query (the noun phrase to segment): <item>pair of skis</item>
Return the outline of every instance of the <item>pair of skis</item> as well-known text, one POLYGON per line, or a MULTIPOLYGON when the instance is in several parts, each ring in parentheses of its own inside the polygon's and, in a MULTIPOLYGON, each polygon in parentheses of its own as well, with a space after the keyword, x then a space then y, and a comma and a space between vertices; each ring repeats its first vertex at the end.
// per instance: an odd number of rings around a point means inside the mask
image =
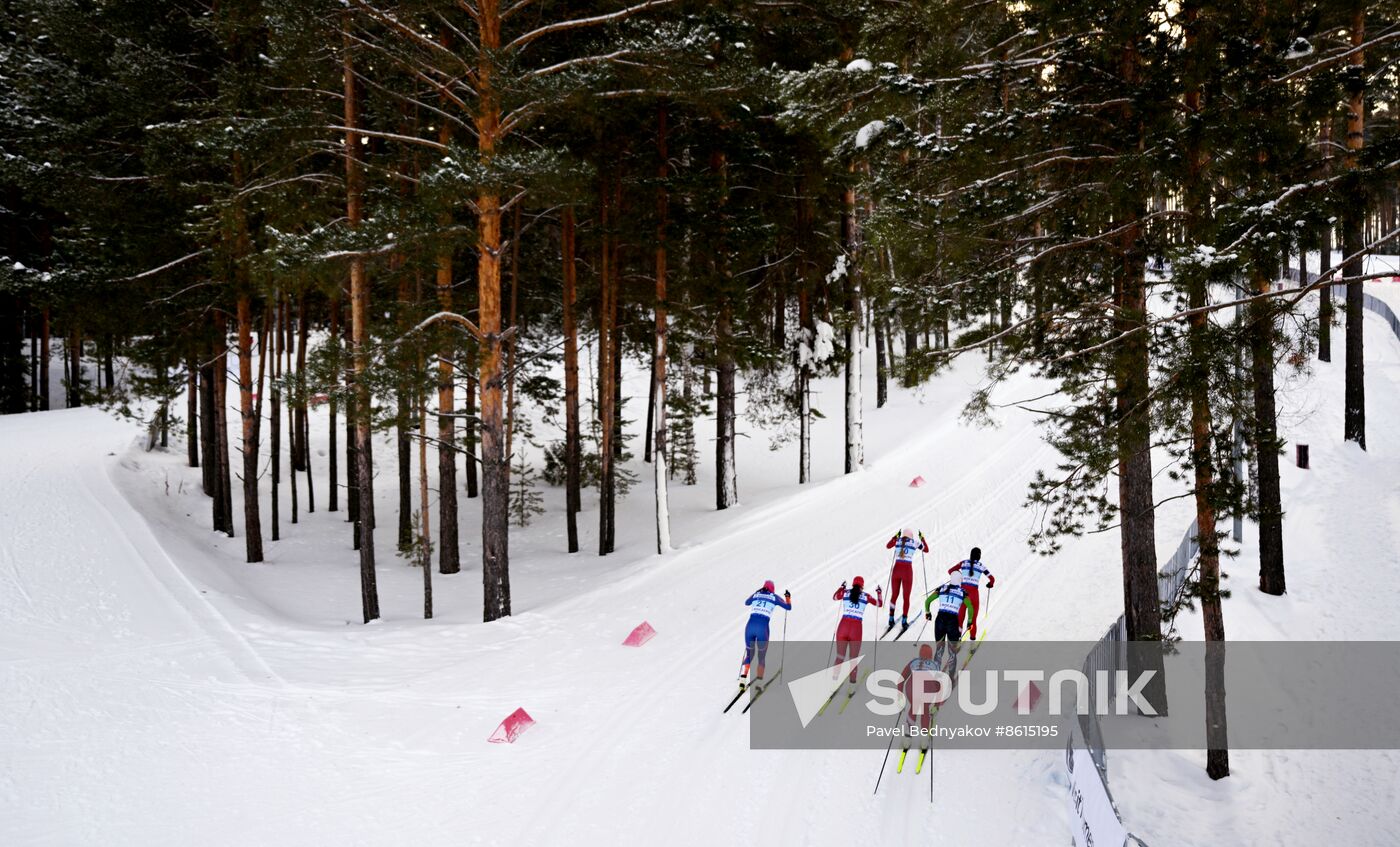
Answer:
POLYGON ((750 692, 750 700, 742 710, 740 714, 748 712, 753 705, 782 674, 781 667, 774 675, 765 682, 755 682, 748 685, 740 684, 739 690, 724 709, 724 713, 728 713, 746 691, 750 692))
MULTIPOLYGON (((921 748, 914 771, 916 775, 920 774, 928 752, 928 748, 921 748)), ((896 772, 901 774, 909 748, 903 748, 897 764, 896 772)))
MULTIPOLYGON (((864 683, 865 679, 870 675, 871 671, 867 670, 864 675, 860 676, 860 681, 847 692, 844 700, 838 709, 837 714, 842 714, 852 701, 856 692, 860 689, 860 684, 864 683)), ((816 717, 820 717, 835 700, 842 690, 847 685, 841 682, 832 692, 816 713, 816 717)))
MULTIPOLYGON (((897 635, 895 635, 892 641, 897 641, 909 630, 912 624, 907 622, 902 624, 902 627, 897 635)), ((895 628, 895 623, 891 622, 887 628, 880 637, 881 641, 895 628)))

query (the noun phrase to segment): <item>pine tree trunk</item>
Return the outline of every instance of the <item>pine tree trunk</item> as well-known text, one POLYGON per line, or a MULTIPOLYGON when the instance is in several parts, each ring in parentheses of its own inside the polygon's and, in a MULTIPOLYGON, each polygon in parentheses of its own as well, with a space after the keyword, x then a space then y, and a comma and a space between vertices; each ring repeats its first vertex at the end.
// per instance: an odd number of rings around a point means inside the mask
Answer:
MULTIPOLYGON (((649 379, 646 418, 644 433, 644 446, 643 463, 650 463, 652 459, 654 428, 654 417, 656 386, 654 379, 649 379)), ((649 367, 649 373, 654 374, 656 369, 655 354, 653 350, 652 360, 649 367)))
MULTIPOLYGON (((456 483, 456 442, 454 364, 456 354, 451 329, 445 326, 439 330, 437 394, 438 392, 438 418, 437 439, 439 498, 439 523, 438 556, 440 574, 454 574, 460 572, 459 516, 456 483)), ((452 284, 453 273, 451 253, 442 253, 437 256, 436 275, 436 292, 440 311, 451 312, 453 307, 452 284)))
MULTIPOLYGON (((1286 590, 1284 568, 1282 529, 1282 514, 1278 459, 1281 445, 1277 431, 1274 373, 1274 340, 1276 332, 1274 308, 1268 300, 1258 300, 1249 305, 1251 368, 1254 410, 1254 443, 1257 472, 1259 527, 1260 589, 1268 594, 1281 595, 1286 590)), ((1253 288, 1257 294, 1270 291, 1273 268, 1258 263, 1254 268, 1253 288)))
POLYGON ((721 302, 715 328, 717 365, 716 373, 716 510, 726 509, 738 503, 735 449, 735 399, 736 365, 733 352, 734 340, 732 324, 732 306, 726 298, 721 302))
POLYGON ((666 398, 668 311, 667 302, 667 230, 669 203, 667 180, 669 175, 668 142, 668 109, 663 105, 657 111, 658 182, 656 204, 657 215, 655 257, 655 318, 653 362, 648 420, 648 449, 654 457, 654 480, 657 552, 662 555, 671 549, 666 440, 666 398))
MULTIPOLYGON (((1318 356, 1320 361, 1331 362, 1331 329, 1334 318, 1333 313, 1332 292, 1333 286, 1329 283, 1322 286, 1319 290, 1318 345, 1318 356)), ((1322 227, 1319 234, 1319 248, 1320 258, 1319 275, 1325 275, 1331 270, 1332 226, 1328 224, 1322 227)))
MULTIPOLYGON (((365 623, 380 617, 375 568, 373 475, 370 407, 371 401, 367 376, 369 360, 368 337, 369 283, 363 256, 351 258, 350 274, 353 374, 353 389, 356 487, 358 494, 358 539, 363 619, 365 623)), ((362 198, 363 186, 359 160, 358 106, 350 29, 350 17, 347 11, 343 31, 343 83, 344 87, 346 192, 347 220, 351 230, 358 228, 363 217, 362 198)))
MULTIPOLYGON (((398 520, 398 549, 402 552, 410 551, 413 547, 414 537, 412 492, 412 453, 411 446, 412 401, 406 380, 400 377, 395 393, 396 405, 396 436, 399 491, 398 520)), ((400 279, 398 290, 398 326, 401 337, 410 327, 409 311, 411 304, 411 292, 408 278, 405 274, 400 279)), ((402 273, 399 261, 394 261, 394 269, 402 273)), ((430 582, 425 584, 425 590, 430 591, 430 582)))
POLYGON ((249 295, 243 294, 237 301, 239 370, 239 386, 242 446, 242 459, 246 559, 248 563, 262 562, 263 558, 258 489, 258 425, 253 406, 253 386, 251 368, 252 351, 251 330, 251 304, 249 295))
MULTIPOLYGON (((1220 588, 1219 539, 1214 491, 1217 482, 1212 447, 1213 422, 1210 401, 1211 362, 1213 355, 1209 315, 1204 311, 1209 299, 1208 278, 1195 271, 1188 280, 1188 306, 1193 312, 1188 325, 1188 347, 1192 361, 1187 374, 1190 388, 1192 445, 1191 449, 1199 551, 1199 587, 1206 642, 1205 697, 1207 740, 1207 775, 1218 780, 1229 775, 1223 653, 1225 636, 1220 588)), ((1211 232, 1210 185, 1204 172, 1209 158, 1201 142, 1194 137, 1188 142, 1187 157, 1188 175, 1182 193, 1188 215, 1186 223, 1188 240, 1206 244, 1211 232)), ((1199 9, 1194 2, 1183 6, 1187 61, 1199 61, 1203 53, 1199 40, 1199 9)), ((1201 111, 1202 92, 1199 83, 1193 83, 1186 93, 1185 102, 1188 121, 1196 117, 1201 111)))
POLYGON ((81 328, 75 323, 74 327, 71 332, 71 340, 69 348, 70 364, 70 374, 68 408, 74 408, 81 407, 84 402, 83 377, 81 360, 83 347, 83 336, 81 328))
POLYGON ((464 369, 470 375, 463 378, 463 387, 465 398, 463 427, 466 479, 466 492, 468 499, 479 497, 479 489, 477 435, 478 428, 477 411, 477 384, 475 374, 478 360, 475 350, 469 346, 464 355, 464 369))
POLYGON ((187 358, 186 366, 187 418, 187 465, 192 468, 200 468, 199 441, 200 428, 199 424, 198 373, 195 352, 190 352, 187 358))
MULTIPOLYGON (((423 573, 424 595, 424 619, 433 618, 432 563, 429 548, 431 536, 427 455, 428 419, 426 392, 417 390, 417 415, 419 422, 418 440, 419 444, 419 482, 421 533, 418 543, 420 548, 419 563, 423 573)), ((416 370, 420 373, 426 369, 426 356, 420 343, 416 370)))
POLYGON ((225 532, 228 537, 236 537, 232 514, 230 448, 228 425, 228 403, 227 392, 228 378, 226 313, 222 310, 217 310, 215 320, 217 352, 215 362, 216 383, 215 422, 217 433, 217 446, 216 455, 218 466, 218 515, 216 528, 225 532))
MULTIPOLYGON (((1344 277, 1357 280, 1346 284, 1346 304, 1344 438, 1366 449, 1366 424, 1365 420, 1363 283, 1359 279, 1363 273, 1363 256, 1366 196, 1358 175, 1349 184, 1350 189, 1343 205, 1343 252, 1346 259, 1343 269, 1344 277)), ((1346 168, 1356 172, 1364 140, 1365 108, 1364 69, 1364 51, 1358 50, 1349 60, 1356 73, 1356 88, 1351 94, 1348 105, 1346 168)), ((1357 4, 1350 29, 1353 49, 1358 48, 1365 42, 1365 4, 1357 4)))
POLYGON ((200 437, 202 489, 205 495, 211 497, 213 510, 212 527, 216 531, 220 529, 218 500, 217 427, 215 416, 216 403, 215 372, 213 348, 200 346, 205 360, 200 366, 199 388, 200 394, 200 437))
MULTIPOLYGON (((1331 332, 1333 321, 1332 284, 1325 284, 1319 290, 1318 345, 1318 356, 1320 361, 1331 362, 1331 332)), ((1320 257, 1319 274, 1324 275, 1331 269, 1333 232, 1332 222, 1327 222, 1320 228, 1318 241, 1320 257)), ((1322 178, 1327 179, 1331 174, 1331 120, 1323 120, 1319 136, 1318 143, 1323 152, 1322 178)), ((1306 283, 1306 263, 1303 268, 1303 282, 1306 283)))
POLYGON ((299 398, 296 408, 296 435, 300 469, 306 474, 307 513, 315 513, 315 499, 309 440, 309 422, 306 374, 306 358, 308 347, 309 321, 307 315, 305 293, 298 296, 297 310, 299 331, 297 354, 297 391, 299 398))
POLYGON ((811 480, 811 420, 810 391, 811 365, 806 359, 806 354, 811 350, 814 343, 815 333, 810 305, 810 296, 805 285, 799 292, 799 321, 802 346, 796 371, 796 386, 799 415, 799 484, 808 484, 811 480))
MULTIPOLYGON (((330 512, 338 511, 339 500, 338 449, 338 409, 337 392, 333 385, 329 391, 328 412, 328 497, 329 501, 328 508, 330 512)), ((331 371, 334 382, 334 374, 339 372, 341 354, 340 345, 340 304, 338 296, 332 296, 329 306, 330 316, 329 321, 328 344, 333 345, 333 360, 335 364, 331 371)))
POLYGON ((50 409, 50 382, 51 336, 50 307, 46 306, 42 309, 41 327, 39 381, 39 410, 46 411, 50 409))
POLYGON ((272 360, 273 364, 270 412, 270 461, 271 495, 270 500, 271 540, 280 541, 280 499, 281 401, 280 381, 282 374, 283 336, 282 329, 284 310, 280 295, 274 294, 275 316, 274 320, 272 360))
MULTIPOLYGON (((359 550, 359 490, 357 470, 355 426, 356 426, 357 403, 354 396, 355 386, 352 330, 353 320, 346 320, 343 326, 343 345, 345 353, 343 357, 346 406, 344 410, 345 428, 344 433, 346 460, 347 519, 352 525, 353 549, 359 550)), ((346 293, 352 313, 354 307, 351 293, 347 287, 346 293)))
MULTIPOLYGON (((1113 282, 1118 311, 1114 330, 1120 334, 1131 333, 1117 346, 1112 362, 1115 393, 1121 550, 1124 579, 1126 637, 1130 640, 1159 642, 1162 638, 1160 596, 1157 574, 1152 462, 1151 458, 1150 331, 1145 327, 1148 318, 1142 200, 1131 193, 1116 202, 1113 219, 1121 233, 1118 240, 1119 264, 1113 282)), ((1129 670, 1133 675, 1150 670, 1158 672, 1144 691, 1144 699, 1161 714, 1167 713, 1161 654, 1134 657, 1129 670)), ((1122 47, 1120 71, 1124 83, 1130 87, 1139 84, 1141 58, 1132 42, 1122 47)), ((1140 117, 1130 101, 1119 108, 1122 124, 1143 132, 1140 117)))
POLYGON ((883 408, 887 401, 888 385, 888 369, 887 360, 886 337, 884 322, 877 306, 873 322, 876 359, 877 408, 883 408))
POLYGON ((575 315, 576 293, 576 266, 575 255, 576 239, 574 211, 572 206, 566 206, 563 211, 561 243, 563 267, 562 317, 564 341, 565 399, 566 433, 565 442, 566 506, 567 540, 568 553, 579 551, 577 516, 581 508, 579 392, 577 328, 575 315))
POLYGON ((598 398, 600 481, 599 530, 599 555, 606 555, 614 551, 613 512, 615 507, 614 444, 616 408, 614 404, 615 394, 612 387, 615 370, 612 364, 614 321, 616 313, 614 302, 616 295, 611 264, 614 256, 611 246, 612 236, 609 230, 612 225, 608 179, 604 178, 600 193, 600 229, 602 233, 600 268, 600 304, 598 324, 598 398))
MULTIPOLYGON (((508 524, 509 486, 504 451, 502 395, 501 336, 501 207, 499 195, 487 189, 478 195, 478 301, 479 329, 484 337, 480 346, 480 403, 482 494, 483 616, 487 622, 511 615, 509 572, 508 524)), ((501 19, 500 0, 481 0, 478 4, 477 127, 478 152, 483 168, 489 169, 496 155, 501 128, 501 107, 495 86, 497 53, 501 47, 501 19)))
POLYGON ((110 333, 105 336, 104 343, 104 350, 103 363, 107 390, 112 392, 115 388, 114 355, 116 343, 115 338, 110 333))
POLYGON ((844 472, 850 474, 861 468, 864 462, 863 441, 861 352, 864 345, 861 326, 863 304, 858 267, 856 222, 855 215, 855 189, 849 186, 843 193, 841 224, 842 250, 846 260, 847 317, 845 371, 845 417, 844 472))
MULTIPOLYGON (((287 465, 290 490, 290 523, 295 524, 299 523, 299 483, 297 477, 297 471, 299 467, 296 410, 294 399, 286 405, 287 438, 288 458, 287 465)), ((281 301, 282 316, 277 330, 281 338, 285 358, 284 373, 291 377, 295 369, 295 339, 289 298, 283 297, 281 301)))

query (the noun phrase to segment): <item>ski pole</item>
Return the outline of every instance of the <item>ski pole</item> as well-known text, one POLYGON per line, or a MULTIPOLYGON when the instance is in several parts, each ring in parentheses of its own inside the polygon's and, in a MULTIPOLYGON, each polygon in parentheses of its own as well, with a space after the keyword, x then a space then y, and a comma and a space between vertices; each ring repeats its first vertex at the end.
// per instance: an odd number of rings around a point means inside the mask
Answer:
POLYGON ((781 674, 785 660, 786 634, 788 615, 788 610, 784 609, 783 626, 783 642, 780 655, 780 664, 778 673, 781 674))
MULTIPOLYGON (((874 794, 878 794, 878 790, 892 749, 894 735, 893 730, 890 734, 890 738, 887 744, 887 750, 883 760, 881 768, 877 777, 877 782, 874 789, 874 794)), ((896 724, 902 714, 896 715, 896 724)))
MULTIPOLYGON (((887 749, 881 768, 877 777, 877 782, 873 793, 877 794, 888 760, 891 751, 895 733, 891 731, 887 749)), ((895 715, 895 719, 891 725, 891 730, 896 726, 903 715, 904 702, 901 698, 901 710, 895 715)), ((902 681, 910 678, 902 675, 902 681)))

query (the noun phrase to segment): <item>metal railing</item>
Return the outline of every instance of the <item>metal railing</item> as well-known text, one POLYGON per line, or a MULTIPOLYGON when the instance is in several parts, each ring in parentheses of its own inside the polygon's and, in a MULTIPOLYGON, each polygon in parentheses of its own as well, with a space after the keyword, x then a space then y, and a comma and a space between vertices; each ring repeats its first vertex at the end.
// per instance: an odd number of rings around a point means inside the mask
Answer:
MULTIPOLYGON (((1362 298, 1363 308, 1377 314, 1386 320, 1398 340, 1400 340, 1400 318, 1387 302, 1369 293, 1363 292, 1362 298)), ((1300 272, 1299 268, 1289 266, 1285 270, 1284 275, 1289 282, 1300 283, 1300 272)), ((1308 270, 1306 284, 1312 284, 1319 278, 1319 274, 1308 270)), ((1346 284, 1339 283, 1334 285, 1334 296, 1345 293, 1346 284)))

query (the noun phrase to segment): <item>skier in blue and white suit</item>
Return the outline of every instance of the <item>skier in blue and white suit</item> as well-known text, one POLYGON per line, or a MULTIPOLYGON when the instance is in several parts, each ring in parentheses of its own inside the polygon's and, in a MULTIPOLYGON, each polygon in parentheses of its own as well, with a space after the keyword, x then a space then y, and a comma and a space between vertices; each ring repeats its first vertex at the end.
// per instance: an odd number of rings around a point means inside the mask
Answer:
POLYGON ((781 597, 775 593, 775 586, 773 580, 767 580, 761 589, 757 591, 746 600, 745 605, 751 607, 751 613, 745 628, 745 652, 739 681, 742 686, 747 683, 751 663, 755 664, 754 681, 763 680, 766 655, 769 639, 769 622, 775 607, 791 611, 790 592, 785 591, 781 597))

